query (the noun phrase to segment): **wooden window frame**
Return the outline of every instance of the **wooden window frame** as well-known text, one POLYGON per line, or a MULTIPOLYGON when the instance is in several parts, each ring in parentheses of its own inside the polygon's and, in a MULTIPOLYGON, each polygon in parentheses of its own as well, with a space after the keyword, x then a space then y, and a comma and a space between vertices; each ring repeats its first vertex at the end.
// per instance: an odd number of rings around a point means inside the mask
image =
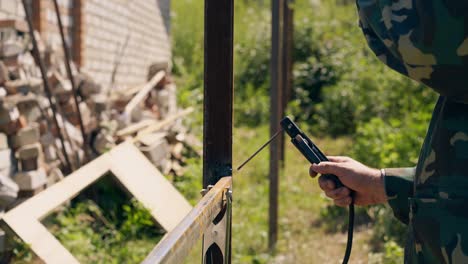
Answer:
POLYGON ((21 238, 41 260, 47 263, 79 263, 77 259, 54 237, 40 221, 51 213, 62 204, 77 196, 81 191, 109 173, 132 195, 146 207, 157 222, 168 232, 175 228, 180 221, 191 211, 192 207, 185 199, 172 185, 151 163, 133 144, 127 142, 120 145, 84 166, 61 181, 26 201, 4 215, 2 219, 2 224, 21 238))

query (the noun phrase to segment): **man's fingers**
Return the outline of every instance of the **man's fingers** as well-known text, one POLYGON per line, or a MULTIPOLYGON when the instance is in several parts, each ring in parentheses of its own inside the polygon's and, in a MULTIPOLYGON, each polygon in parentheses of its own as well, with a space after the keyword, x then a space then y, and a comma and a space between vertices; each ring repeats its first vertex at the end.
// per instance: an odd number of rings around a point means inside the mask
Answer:
POLYGON ((312 164, 311 167, 315 172, 322 174, 333 174, 339 177, 339 176, 347 174, 346 173, 346 168, 342 166, 342 164, 334 162, 322 162, 318 164, 312 164))
POLYGON ((318 181, 320 188, 325 191, 325 192, 334 190, 335 189, 335 185, 333 181, 327 180, 325 177, 321 176, 318 181))
POLYGON ((341 187, 330 191, 326 191, 325 194, 330 198, 335 199, 333 200, 339 199, 343 199, 350 196, 350 191, 349 189, 345 187, 341 187))
POLYGON ((317 176, 318 174, 318 173, 314 171, 312 167, 310 167, 309 170, 309 175, 313 178, 317 176))
POLYGON ((350 205, 352 200, 351 197, 345 197, 347 198, 339 199, 334 200, 335 205, 342 207, 345 207, 350 205))
POLYGON ((350 160, 350 158, 346 156, 328 156, 326 157, 330 160, 328 161, 337 162, 345 162, 350 160))

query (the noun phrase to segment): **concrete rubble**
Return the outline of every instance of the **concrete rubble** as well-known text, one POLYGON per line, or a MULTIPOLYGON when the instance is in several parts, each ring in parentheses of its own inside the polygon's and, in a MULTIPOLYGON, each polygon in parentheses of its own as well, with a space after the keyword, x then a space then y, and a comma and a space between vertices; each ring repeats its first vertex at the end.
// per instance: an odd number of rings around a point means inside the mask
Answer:
POLYGON ((170 122, 172 116, 180 114, 176 101, 176 87, 170 75, 168 63, 155 63, 148 68, 148 83, 133 87, 104 87, 92 79, 89 75, 72 65, 80 111, 85 131, 85 143, 81 134, 78 110, 75 106, 72 85, 66 74, 63 52, 60 48, 52 47, 40 40, 40 36, 37 32, 41 55, 47 67, 47 76, 58 113, 59 129, 53 125, 51 107, 47 99, 40 73, 31 52, 31 46, 24 21, 14 20, 0 20, 0 94, 0 212, 10 209, 21 202, 59 181, 73 171, 67 169, 62 147, 58 138, 59 132, 64 135, 66 153, 72 164, 72 169, 76 169, 125 140, 132 140, 157 168, 166 175, 172 174, 174 177, 183 175, 186 153, 196 156, 201 154, 201 143, 182 125, 181 118, 175 118, 170 122))

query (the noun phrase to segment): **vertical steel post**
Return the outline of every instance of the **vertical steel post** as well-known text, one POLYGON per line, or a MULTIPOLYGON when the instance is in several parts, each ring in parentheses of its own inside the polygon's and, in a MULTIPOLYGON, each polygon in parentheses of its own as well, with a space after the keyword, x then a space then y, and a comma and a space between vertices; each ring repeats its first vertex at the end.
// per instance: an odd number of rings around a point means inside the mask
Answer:
POLYGON ((215 184, 221 177, 231 175, 232 157, 232 124, 233 102, 233 0, 205 0, 205 45, 204 78, 204 145, 203 168, 203 186, 206 187, 211 184, 215 184))
MULTIPOLYGON (((272 0, 272 13, 271 50, 271 71, 270 108, 271 112, 270 125, 270 135, 273 136, 276 132, 280 130, 280 121, 282 117, 283 101, 283 80, 282 82, 283 70, 283 55, 282 51, 283 41, 282 42, 283 32, 282 28, 283 20, 283 9, 284 7, 283 0, 272 0)), ((270 145, 270 164, 269 173, 270 177, 269 190, 269 222, 268 245, 270 250, 274 250, 276 244, 277 238, 278 201, 279 175, 279 163, 281 156, 281 152, 280 141, 273 141, 270 145)))
POLYGON ((34 34, 34 29, 32 23, 32 16, 28 6, 27 0, 21 0, 24 8, 26 18, 28 25, 30 35, 33 46, 33 55, 36 59, 40 70, 43 81, 45 91, 52 111, 54 124, 57 130, 58 135, 61 143, 62 149, 68 171, 72 171, 72 166, 66 151, 64 140, 58 121, 57 116, 57 109, 54 101, 52 97, 52 92, 51 92, 44 63, 40 55, 40 54, 36 38, 34 34))
MULTIPOLYGON (((295 0, 284 0, 284 6, 283 10, 284 14, 283 19, 283 43, 282 50, 283 58, 282 79, 283 83, 282 88, 283 88, 282 103, 281 115, 283 118, 286 114, 286 110, 288 102, 289 102, 293 84, 293 62, 292 58, 293 48, 293 35, 294 29, 293 14, 294 14, 292 6, 295 0)), ((280 139, 280 155, 281 165, 284 169, 285 155, 285 136, 283 132, 280 139)))
MULTIPOLYGON (((205 0, 205 35, 204 48, 205 52, 204 61, 204 133, 203 140, 204 144, 203 169, 203 184, 204 188, 217 182, 222 177, 232 175, 232 126, 233 104, 233 30, 234 8, 234 0, 205 0)), ((224 246, 210 243, 211 239, 210 234, 205 233, 204 238, 204 245, 210 245, 203 254, 204 263, 230 263, 230 248, 226 256, 222 256, 220 248, 224 246)), ((226 226, 228 230, 232 227, 226 226)))

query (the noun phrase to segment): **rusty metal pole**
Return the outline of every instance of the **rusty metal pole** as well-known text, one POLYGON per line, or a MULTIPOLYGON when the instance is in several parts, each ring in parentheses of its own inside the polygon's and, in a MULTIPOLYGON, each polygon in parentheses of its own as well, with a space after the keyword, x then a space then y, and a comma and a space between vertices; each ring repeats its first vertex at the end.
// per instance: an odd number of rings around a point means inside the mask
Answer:
MULTIPOLYGON (((203 140, 204 144, 203 161, 203 186, 214 185, 220 178, 232 175, 232 128, 233 106, 233 48, 234 0, 205 0, 205 11, 204 70, 204 133, 203 140)), ((217 243, 211 243, 214 238, 205 232, 204 239, 204 245, 210 245, 203 254, 204 263, 230 263, 230 238, 226 239, 227 248, 224 256, 217 243)), ((223 231, 229 236, 231 227, 228 220, 227 229, 223 231)), ((224 220, 230 213, 226 212, 224 220)))
MULTIPOLYGON (((284 6, 283 10, 284 14, 283 19, 283 43, 282 50, 283 58, 282 79, 283 83, 282 87, 283 89, 282 104, 281 115, 283 118, 286 114, 286 110, 288 102, 289 102, 293 84, 293 63, 292 59, 293 47, 293 37, 294 27, 293 16, 294 12, 292 6, 295 0, 284 0, 284 6)), ((281 167, 284 168, 285 158, 285 135, 283 132, 280 139, 280 153, 281 167)))
POLYGON ((70 57, 70 53, 66 41, 65 37, 59 8, 57 0, 53 0, 56 13, 57 20, 62 42, 63 49, 65 61, 66 70, 67 70, 68 77, 71 83, 72 90, 74 101, 78 116, 80 129, 82 135, 83 141, 83 149, 85 156, 85 160, 89 160, 87 148, 87 139, 83 121, 81 113, 79 106, 78 98, 77 97, 78 93, 71 68, 70 63, 71 58, 70 57))
POLYGON ((72 171, 72 166, 69 159, 66 149, 63 136, 57 119, 57 109, 54 101, 52 98, 52 92, 51 92, 44 63, 40 55, 38 46, 37 41, 34 34, 34 29, 32 23, 32 19, 30 11, 28 7, 27 0, 21 0, 24 8, 26 18, 28 25, 30 35, 33 46, 33 54, 37 61, 40 70, 44 85, 44 89, 45 91, 52 111, 54 124, 57 130, 58 135, 61 143, 63 153, 68 171, 72 171))
MULTIPOLYGON (((280 130, 280 121, 282 117, 283 99, 282 77, 283 65, 282 61, 283 57, 282 50, 283 43, 282 38, 283 6, 283 0, 272 0, 272 13, 271 50, 271 70, 270 107, 270 111, 271 115, 270 120, 270 135, 273 136, 276 132, 280 130)), ((269 191, 269 221, 268 244, 270 251, 275 249, 276 241, 277 243, 278 215, 278 200, 279 178, 279 164, 281 157, 281 141, 273 141, 270 146, 269 191)))

